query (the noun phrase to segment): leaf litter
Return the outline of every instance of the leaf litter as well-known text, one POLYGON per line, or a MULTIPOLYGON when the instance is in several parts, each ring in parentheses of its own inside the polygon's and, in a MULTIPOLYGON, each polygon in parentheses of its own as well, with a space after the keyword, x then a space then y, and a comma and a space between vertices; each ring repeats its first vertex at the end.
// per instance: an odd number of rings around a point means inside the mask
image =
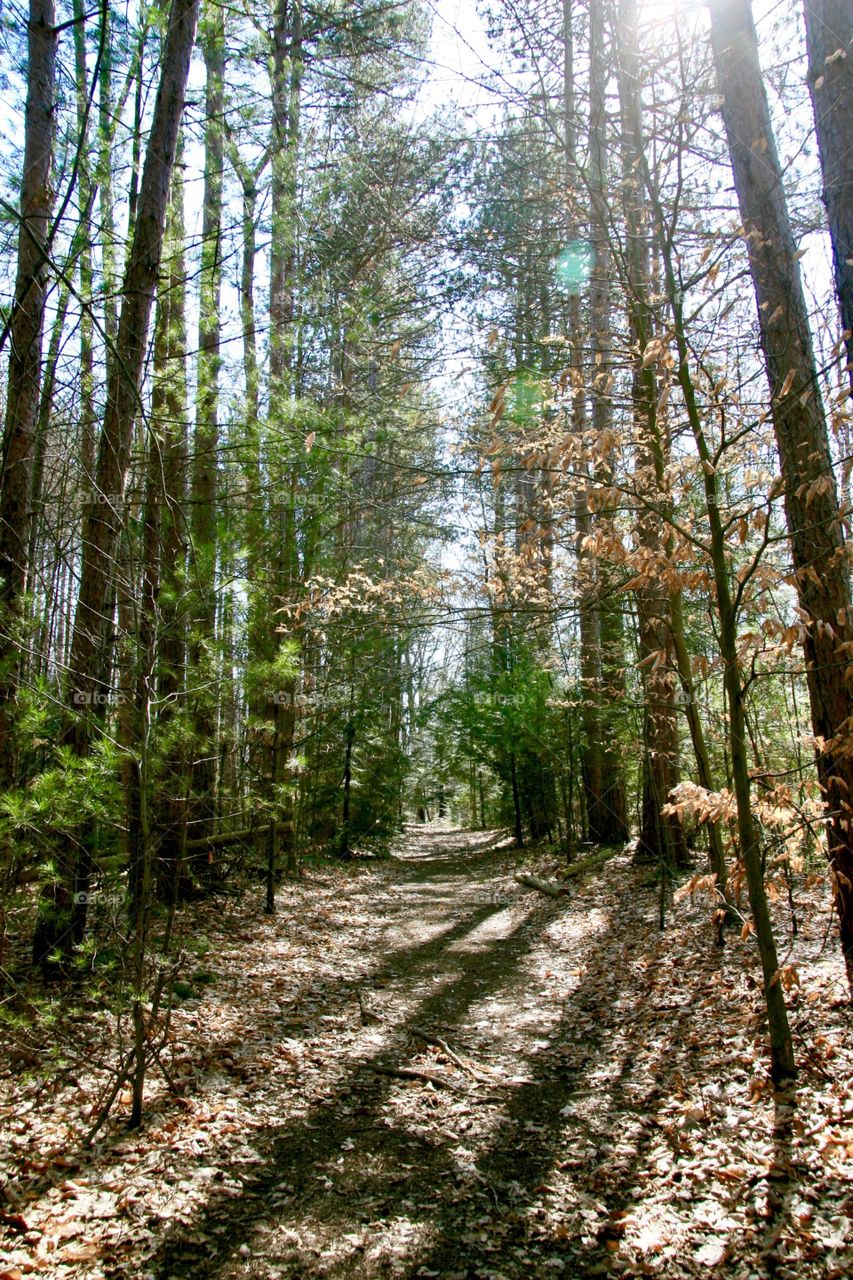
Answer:
POLYGON ((801 928, 785 960, 797 973, 787 989, 800 1069, 796 1090, 775 1096, 768 1078, 755 941, 733 932, 718 950, 702 902, 683 896, 664 932, 657 928, 657 892, 624 854, 572 881, 568 897, 548 898, 513 879, 519 869, 559 878, 553 858, 516 851, 500 833, 475 833, 411 826, 392 861, 318 868, 281 890, 278 915, 265 919, 255 889, 234 901, 193 906, 192 929, 209 937, 216 981, 176 1010, 165 1062, 173 1088, 153 1075, 142 1130, 126 1132, 127 1098, 87 1151, 81 1141, 110 1073, 103 1018, 58 1028, 66 1063, 55 1084, 0 1068, 1 1280, 33 1275, 99 1280, 348 1276, 504 1280, 533 1276, 719 1276, 835 1280, 853 1270, 853 1130, 851 1014, 819 884, 802 891, 801 928))

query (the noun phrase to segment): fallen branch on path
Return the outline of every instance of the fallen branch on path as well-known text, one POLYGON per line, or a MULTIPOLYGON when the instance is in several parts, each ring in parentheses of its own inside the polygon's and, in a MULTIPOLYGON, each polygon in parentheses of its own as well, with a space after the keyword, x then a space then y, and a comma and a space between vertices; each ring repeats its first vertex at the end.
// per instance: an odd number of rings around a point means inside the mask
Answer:
POLYGON ((357 995, 362 1023, 366 1025, 369 1024, 380 1024, 385 1021, 382 1017, 369 1009, 365 1005, 361 989, 357 989, 357 995))
POLYGON ((400 1068, 372 1065, 370 1069, 378 1074, 409 1080, 420 1080, 435 1086, 446 1088, 458 1093, 467 1093, 465 1089, 443 1076, 410 1068, 400 1068))
POLYGON ((568 891, 564 886, 547 881, 535 876, 524 873, 517 873, 514 878, 518 882, 522 884, 535 889, 553 898, 559 898, 565 896, 568 891))
POLYGON ((490 1077, 464 1061, 461 1057, 452 1050, 445 1040, 419 1027, 411 1027, 412 1034, 421 1039, 426 1043, 438 1047, 454 1064, 480 1082, 494 1085, 498 1083, 490 1077))
MULTIPOLYGON (((560 873, 563 880, 570 879, 600 866, 622 851, 622 846, 607 846, 563 868, 560 873)), ((514 878, 518 882, 555 898, 566 896, 570 890, 563 884, 545 880, 539 877, 525 873, 517 873, 514 878)))

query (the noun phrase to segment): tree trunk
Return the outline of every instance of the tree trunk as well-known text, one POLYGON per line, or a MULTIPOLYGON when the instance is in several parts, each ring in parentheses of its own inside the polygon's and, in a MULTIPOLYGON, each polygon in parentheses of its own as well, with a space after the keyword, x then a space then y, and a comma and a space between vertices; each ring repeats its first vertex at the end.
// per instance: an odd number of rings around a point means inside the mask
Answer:
MULTIPOLYGON (((593 435, 600 458, 594 473, 597 490, 605 493, 612 480, 612 461, 608 442, 612 437, 610 282, 609 208, 607 190, 606 84, 604 0, 590 0, 590 101, 588 182, 590 197, 590 218, 593 255, 590 294, 590 318, 592 365, 590 369, 593 435)), ((598 685, 593 694, 600 706, 600 745, 601 790, 591 815, 591 839, 607 843, 622 843, 628 836, 626 787, 619 739, 618 710, 624 699, 624 630, 620 602, 606 556, 597 556, 598 659, 596 663, 598 685)), ((607 504, 597 504, 595 527, 606 533, 612 522, 612 508, 607 504)))
POLYGON ((804 613, 804 649, 813 729, 817 743, 817 768, 829 812, 828 851, 848 980, 853 990, 853 696, 850 686, 849 645, 853 644, 849 565, 796 250, 785 200, 783 178, 772 130, 749 0, 709 0, 712 40, 724 120, 741 215, 747 241, 784 488, 786 512, 800 606, 804 613))
MULTIPOLYGON (((277 0, 273 36, 273 119, 271 143, 272 182, 271 201, 272 242, 270 255, 269 348, 269 408, 272 422, 286 422, 291 399, 296 391, 293 380, 296 271, 297 267, 296 214, 302 61, 302 0, 277 0)), ((273 841, 277 842, 279 829, 287 833, 287 868, 292 873, 296 868, 289 805, 282 812, 282 793, 292 757, 295 728, 296 671, 283 680, 270 708, 273 745, 270 771, 273 841)), ((295 479, 289 467, 279 467, 275 476, 280 517, 272 516, 273 598, 277 607, 291 600, 298 576, 295 499, 295 479)), ((270 628, 273 659, 280 653, 283 634, 270 628)), ((269 856, 276 862, 279 851, 276 844, 269 856)))
POLYGON ((846 348, 848 374, 853 388, 853 6, 849 0, 803 0, 809 69, 808 82, 813 105, 823 181, 823 195, 832 245, 835 279, 846 348))
MULTIPOLYGON (((643 366, 642 354, 653 332, 648 269, 648 242, 651 237, 648 206, 654 188, 644 146, 638 46, 636 0, 621 0, 615 36, 618 42, 617 68, 625 155, 623 168, 626 214, 626 266, 631 330, 636 352, 634 371, 634 398, 638 411, 638 482, 642 473, 649 481, 639 485, 644 495, 657 494, 664 513, 671 509, 671 493, 664 488, 666 450, 668 446, 664 424, 658 422, 658 397, 653 365, 643 366)), ((660 537, 657 513, 650 511, 639 519, 641 541, 652 557, 647 577, 652 587, 662 579, 666 595, 653 588, 651 600, 646 601, 647 587, 637 594, 641 628, 652 626, 647 641, 640 644, 645 658, 654 651, 668 655, 661 672, 668 677, 665 689, 643 673, 647 686, 654 684, 663 695, 663 741, 656 744, 658 721, 649 704, 644 709, 644 739, 659 756, 660 766, 657 778, 648 770, 648 790, 644 789, 640 846, 652 851, 668 839, 660 824, 674 821, 660 814, 661 800, 678 781, 674 678, 677 672, 700 783, 708 791, 716 790, 699 709, 696 702, 690 659, 685 640, 680 585, 665 582, 664 564, 657 557, 670 552, 671 537, 660 537), (662 629, 654 625, 655 618, 665 623, 662 629)), ((709 861, 722 900, 726 900, 727 870, 719 824, 708 821, 709 861)), ((686 857, 684 834, 680 823, 670 830, 676 862, 686 857)), ((660 210, 654 209, 654 220, 660 221, 660 210)))
MULTIPOLYGON (((114 556, 122 526, 123 494, 134 424, 139 408, 139 393, 153 297, 157 283, 171 179, 199 0, 173 0, 152 126, 148 142, 135 227, 122 289, 122 302, 117 341, 117 352, 107 389, 107 402, 96 467, 96 492, 85 513, 80 586, 71 657, 70 688, 81 695, 97 693, 108 688, 112 584, 114 556)), ((90 717, 75 719, 70 736, 80 752, 87 751, 93 727, 90 717)), ((76 705, 86 704, 86 697, 79 696, 76 705)))
MULTIPOLYGON (((641 574, 645 580, 636 592, 639 631, 640 663, 644 682, 642 798, 638 856, 669 869, 687 859, 683 827, 677 818, 660 812, 679 777, 675 660, 672 621, 672 591, 670 586, 672 542, 671 530, 653 507, 642 505, 637 515, 637 540, 642 553, 641 574)), ((617 71, 622 122, 626 294, 633 355, 634 436, 636 453, 635 482, 638 492, 667 512, 673 503, 664 472, 669 449, 667 427, 658 410, 660 396, 654 366, 643 360, 643 354, 655 331, 655 316, 650 302, 648 213, 642 185, 643 135, 635 0, 622 0, 614 33, 618 46, 617 71)))
MULTIPOLYGON (((199 40, 206 68, 205 116, 205 147, 196 408, 191 487, 191 525, 195 592, 190 661, 197 687, 193 698, 194 758, 192 773, 192 837, 202 839, 211 833, 215 821, 217 762, 216 736, 218 699, 216 659, 216 632, 218 409, 221 330, 222 232, 224 136, 224 11, 220 4, 204 0, 199 27, 199 40)), ((202 878, 209 877, 209 863, 203 862, 197 867, 202 878)))
POLYGON ((355 736, 355 724, 354 687, 351 683, 350 692, 350 702, 345 734, 345 756, 344 763, 341 826, 339 845, 339 857, 348 858, 351 854, 350 836, 351 824, 350 807, 351 803, 352 767, 352 759, 355 736))
POLYGON ((0 483, 0 792, 15 784, 15 770, 11 736, 20 638, 18 634, 20 600, 26 579, 31 516, 30 487, 34 443, 40 396, 42 344, 48 272, 46 244, 54 195, 52 178, 56 104, 55 70, 57 41, 54 0, 29 0, 26 116, 15 293, 8 328, 10 348, 0 483))
POLYGON ((46 354, 34 440, 30 486, 30 508, 31 512, 27 558, 27 589, 30 594, 30 620, 39 620, 40 625, 33 637, 28 654, 20 670, 21 678, 30 679, 43 672, 42 658, 46 656, 45 642, 48 625, 50 591, 40 601, 39 584, 37 577, 41 539, 46 535, 43 526, 43 484, 49 429, 53 412, 56 386, 57 362, 64 334, 71 294, 69 286, 64 283, 58 291, 56 307, 46 354))
POLYGON ((184 883, 189 784, 185 735, 172 735, 167 728, 178 710, 178 700, 185 692, 186 640, 181 599, 185 588, 186 550, 183 514, 186 498, 186 423, 187 415, 185 294, 186 288, 184 189, 179 163, 173 176, 168 220, 164 279, 159 292, 154 344, 154 379, 146 474, 143 577, 148 589, 149 608, 156 621, 152 670, 156 685, 156 723, 159 737, 169 743, 163 759, 151 764, 155 792, 151 803, 150 838, 157 841, 156 888, 161 901, 172 903, 179 897, 184 883))
POLYGON ((79 326, 80 358, 80 465, 85 487, 91 485, 94 468, 95 417, 92 297, 93 289, 93 259, 89 210, 92 196, 89 151, 85 10, 83 0, 73 0, 77 127, 80 152, 78 186, 81 215, 81 238, 79 272, 81 309, 79 326))
MULTIPOLYGON (((124 276, 115 358, 110 365, 105 412, 96 465, 96 490, 85 509, 80 580, 68 676, 69 716, 66 738, 79 756, 88 754, 110 687, 115 558, 124 519, 124 487, 129 462, 134 422, 139 410, 139 395, 154 293, 157 285, 170 187, 196 24, 198 0, 173 0, 162 58, 162 67, 140 189, 134 231, 124 276)), ((86 929, 86 893, 91 867, 91 850, 85 842, 64 867, 62 877, 75 899, 72 920, 61 911, 54 919, 54 937, 37 927, 42 956, 57 946, 67 955, 86 929)))
MULTIPOLYGON (((681 590, 674 590, 671 600, 671 618, 673 649, 684 701, 685 714, 691 738, 700 785, 708 792, 716 791, 716 787, 702 721, 696 697, 690 659, 685 639, 681 590)), ((709 845, 709 864, 711 872, 716 875, 716 889, 722 900, 728 904, 729 899, 727 867, 720 826, 717 821, 706 822, 709 845)))
POLYGON ((764 878, 764 862, 752 805, 745 713, 745 686, 738 649, 738 600, 731 593, 731 575, 726 553, 725 533, 720 513, 718 480, 705 437, 691 374, 683 320, 683 309, 671 261, 667 256, 667 285, 673 316, 679 363, 677 376, 702 467, 706 501, 715 594, 719 623, 719 644, 724 666, 724 677, 728 714, 728 739, 735 796, 740 854, 744 865, 753 924, 762 968, 764 995, 768 1018, 772 1080, 779 1086, 797 1074, 764 878))
POLYGON ((104 3, 101 11, 103 52, 101 61, 98 90, 98 140, 95 176, 99 191, 101 270, 104 304, 104 335, 106 339, 106 364, 108 381, 114 345, 118 332, 116 251, 115 246, 115 217, 113 187, 112 143, 116 126, 116 105, 113 101, 112 88, 112 35, 109 3, 104 3))
MULTIPOLYGON (((591 517, 587 504, 589 493, 582 488, 576 495, 574 506, 577 562, 577 589, 583 741, 581 745, 581 773, 585 803, 586 824, 590 840, 606 839, 609 822, 608 810, 603 796, 604 776, 603 744, 605 736, 600 707, 601 666, 600 647, 600 616, 595 606, 598 576, 596 561, 587 548, 587 540, 591 533, 591 517)), ((567 237, 569 244, 577 243, 581 218, 580 183, 577 159, 577 129, 571 0, 563 0, 564 108, 563 141, 567 207, 567 237)), ((581 300, 582 280, 574 281, 568 303, 567 327, 570 343, 571 427, 576 438, 582 442, 587 429, 587 413, 584 382, 581 300)))

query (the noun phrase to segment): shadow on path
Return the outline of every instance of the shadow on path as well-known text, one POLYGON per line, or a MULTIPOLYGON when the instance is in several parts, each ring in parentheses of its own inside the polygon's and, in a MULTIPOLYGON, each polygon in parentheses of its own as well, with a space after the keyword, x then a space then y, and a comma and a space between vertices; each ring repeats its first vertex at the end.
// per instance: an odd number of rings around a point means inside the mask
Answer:
MULTIPOLYGON (((556 902, 521 893, 510 907, 471 904, 489 881, 490 850, 460 845, 457 832, 418 835, 393 870, 394 894, 388 909, 389 936, 413 936, 415 945, 389 948, 363 983, 406 996, 403 1014, 383 1024, 380 1046, 368 1044, 348 1061, 323 1096, 306 1099, 306 1112, 252 1134, 255 1162, 217 1162, 221 1183, 191 1220, 171 1226, 148 1265, 156 1280, 253 1277, 473 1280, 485 1278, 633 1276, 646 1271, 643 1252, 624 1244, 625 1225, 641 1198, 651 1159, 672 1163, 671 1200, 656 1211, 690 1222, 690 1196, 682 1194, 678 1162, 702 1136, 669 1124, 666 1113, 694 1075, 700 1015, 688 999, 677 1006, 655 1004, 661 989, 638 981, 630 956, 649 960, 643 937, 620 951, 611 924, 626 925, 620 895, 633 891, 630 924, 654 936, 655 896, 636 896, 636 879, 623 859, 610 863, 590 894, 556 902), (499 1083, 490 1087, 428 1060, 413 1028, 436 1030, 489 1069, 489 1043, 503 1066, 499 1083), (389 1065, 439 1071, 463 1085, 459 1093, 389 1079, 371 1069, 389 1065), (575 983, 547 993, 548 957, 561 949, 570 953, 575 983), (445 927, 448 910, 459 916, 445 927)), ((767 1266, 790 1213, 797 1173, 787 1156, 791 1116, 777 1112, 778 1163, 786 1168, 767 1227, 767 1266)), ((720 1274, 697 1255, 674 1255, 667 1277, 720 1274)))

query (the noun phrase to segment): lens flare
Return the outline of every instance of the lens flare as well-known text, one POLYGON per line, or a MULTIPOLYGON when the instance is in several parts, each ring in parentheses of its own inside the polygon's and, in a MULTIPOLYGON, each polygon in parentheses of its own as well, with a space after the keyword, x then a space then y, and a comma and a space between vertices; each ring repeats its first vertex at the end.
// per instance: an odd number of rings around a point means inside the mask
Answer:
POLYGON ((579 293, 588 282, 592 271, 594 260, 594 249, 587 241, 572 241, 558 254, 556 262, 556 277, 560 285, 570 293, 579 293))

